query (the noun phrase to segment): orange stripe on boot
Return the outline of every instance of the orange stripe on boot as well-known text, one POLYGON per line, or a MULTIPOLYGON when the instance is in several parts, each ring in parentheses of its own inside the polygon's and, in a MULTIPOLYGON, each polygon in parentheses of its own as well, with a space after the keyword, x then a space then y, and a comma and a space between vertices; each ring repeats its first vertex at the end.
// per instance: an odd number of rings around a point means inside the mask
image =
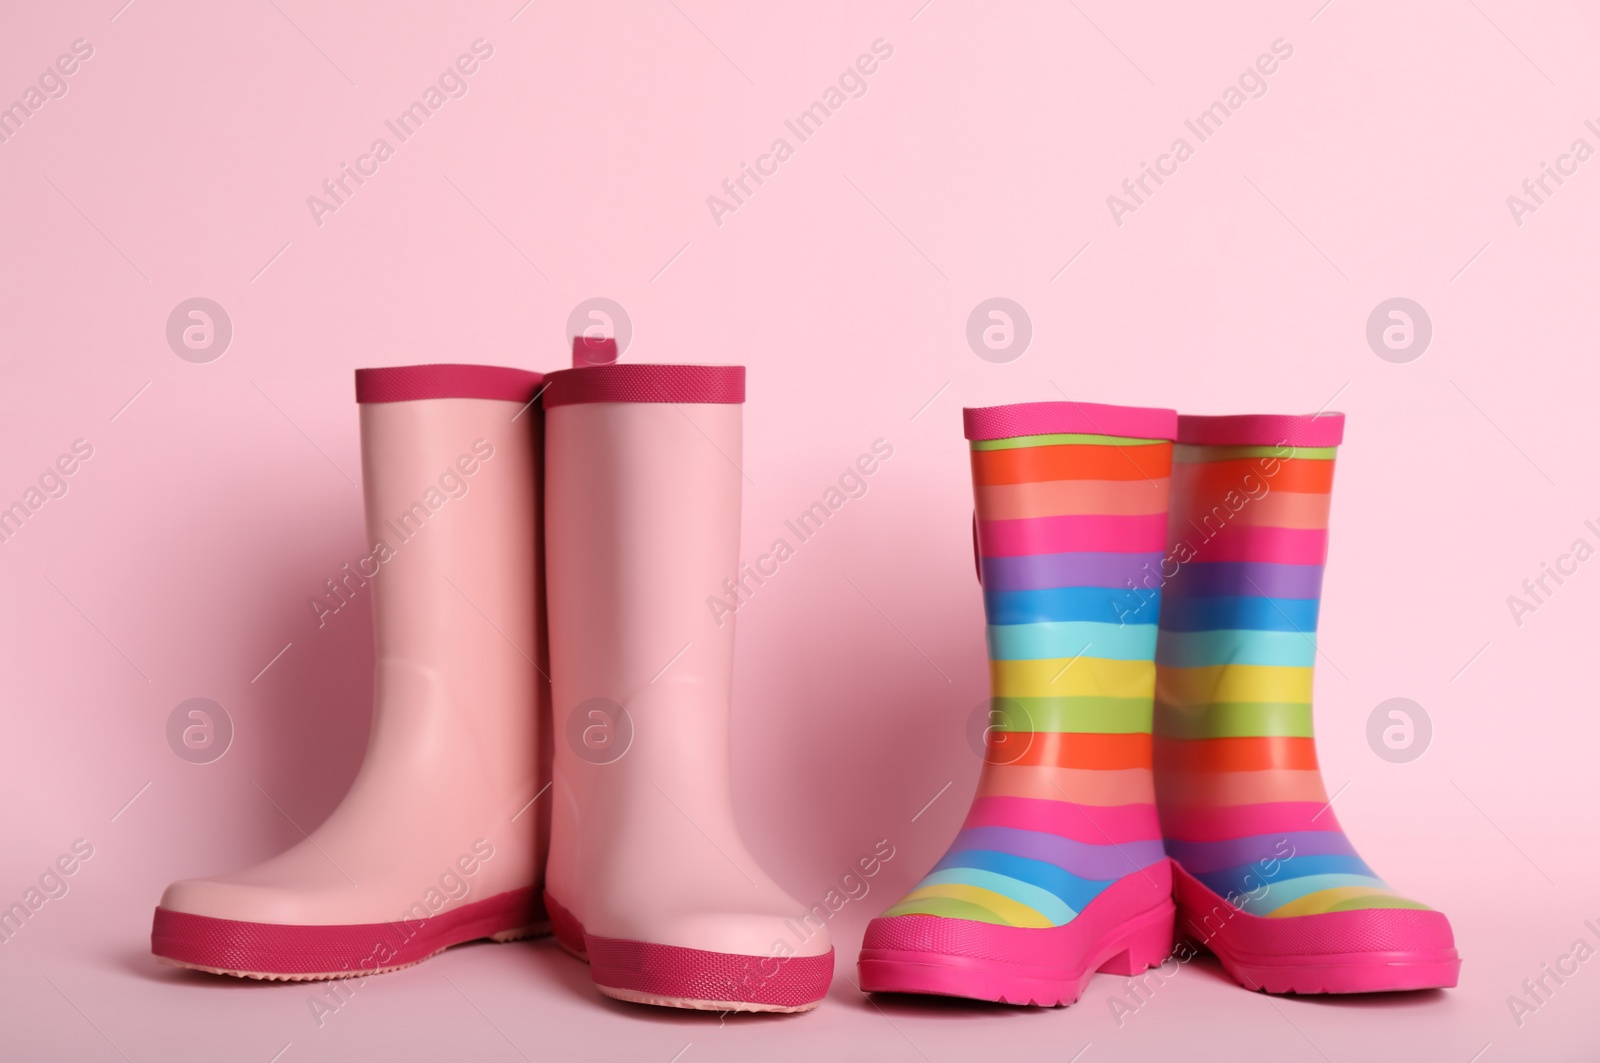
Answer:
POLYGON ((1046 767, 1037 765, 989 764, 981 774, 976 797, 1014 797, 1031 799, 1064 801, 1093 806, 1112 806, 1155 803, 1151 771, 1148 767, 1108 770, 1046 767))
POLYGON ((1277 769, 1316 770, 1317 764, 1314 739, 1282 736, 1186 740, 1160 739, 1154 744, 1154 761, 1157 772, 1209 773, 1277 769))
POLYGON ((1151 762, 1151 736, 1144 733, 1116 734, 1038 732, 1007 732, 1003 743, 996 744, 996 732, 991 732, 985 760, 989 763, 1060 768, 1114 770, 1147 767, 1151 762), (1027 739, 1025 747, 1018 754, 1016 740, 1025 735, 1027 739))
POLYGON ((974 485, 1012 484, 1062 480, 1140 480, 1166 478, 1172 473, 1172 450, 1169 443, 1126 447, 1099 445, 1063 445, 971 452, 974 485))
POLYGON ((1173 468, 1173 496, 1185 499, 1185 507, 1179 512, 1191 512, 1219 504, 1229 492, 1236 492, 1242 497, 1267 491, 1324 494, 1331 490, 1335 462, 1305 459, 1278 461, 1276 473, 1269 476, 1262 469, 1262 462, 1270 463, 1275 459, 1239 459, 1203 464, 1180 464, 1173 468))

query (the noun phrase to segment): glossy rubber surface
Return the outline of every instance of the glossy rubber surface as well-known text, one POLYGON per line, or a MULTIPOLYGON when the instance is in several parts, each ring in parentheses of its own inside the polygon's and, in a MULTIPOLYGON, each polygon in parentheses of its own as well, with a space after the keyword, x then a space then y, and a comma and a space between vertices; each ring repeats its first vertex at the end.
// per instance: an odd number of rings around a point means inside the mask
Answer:
MULTIPOLYGON (((259 976, 336 973, 346 961, 364 964, 369 958, 338 952, 331 970, 315 937, 300 929, 271 934, 260 927, 325 928, 321 935, 341 941, 373 925, 412 922, 445 927, 455 912, 497 897, 535 896, 544 859, 548 798, 534 802, 549 774, 541 721, 549 693, 537 663, 544 658, 537 536, 539 411, 511 399, 437 398, 366 403, 360 411, 367 535, 372 550, 338 572, 325 591, 332 604, 371 596, 376 658, 371 737, 363 763, 344 800, 310 836, 277 856, 237 872, 174 882, 161 897, 152 949, 166 959, 259 976), (206 926, 257 928, 218 937, 228 956, 223 962, 174 928, 197 925, 186 916, 214 920, 206 926)), ((517 930, 533 918, 525 911, 470 928, 474 936, 517 930)), ((293 779, 264 779, 262 801, 292 807, 293 779)), ((422 367, 383 385, 429 377, 435 367, 422 367)), ((508 369, 488 377, 515 381, 532 375, 508 369)), ((350 622, 348 615, 330 615, 324 623, 350 622)))
POLYGON ((1177 935, 1215 954, 1230 977, 1246 988, 1279 994, 1365 993, 1455 987, 1461 965, 1449 922, 1441 912, 1415 909, 1371 908, 1276 919, 1250 915, 1210 891, 1197 879, 1178 867, 1174 877, 1178 910, 1177 935))
POLYGON ((1179 897, 1189 921, 1216 923, 1207 933, 1190 929, 1242 984, 1275 992, 1355 992, 1454 985, 1458 963, 1447 918, 1395 890, 1364 861, 1342 829, 1320 772, 1313 730, 1312 691, 1333 476, 1343 417, 1180 417, 1157 646, 1155 781, 1167 851, 1181 869, 1179 897))
MULTIPOLYGON (((735 402, 592 401, 559 404, 547 411, 547 530, 555 741, 552 841, 546 882, 561 907, 553 917, 569 952, 589 952, 601 990, 668 1006, 722 1005, 730 1001, 796 1008, 813 1005, 827 989, 815 972, 833 963, 826 918, 819 919, 766 875, 744 844, 735 822, 729 751, 735 611, 708 609, 708 598, 739 573, 742 407, 735 402), (803 992, 774 1001, 753 990, 726 994, 716 986, 744 981, 743 963, 763 959, 776 988, 799 979, 803 992)), ((615 373, 615 366, 565 371, 556 378, 615 373)), ((572 389, 586 395, 605 389, 599 379, 572 389)))
POLYGON ((649 942, 596 937, 585 932, 581 923, 554 898, 545 898, 560 945, 570 953, 589 962, 596 988, 606 995, 631 1002, 696 1010, 797 1012, 815 1008, 829 988, 834 967, 834 953, 793 957, 724 953, 649 942))
POLYGON ((952 995, 1023 1004, 1058 1005, 1076 1001, 1093 971, 1143 970, 1171 953, 1173 908, 1151 777, 1151 729, 1158 592, 1140 590, 1164 540, 1174 411, 1061 402, 967 410, 966 422, 976 506, 974 535, 985 613, 991 688, 982 773, 965 821, 943 857, 905 896, 869 925, 860 964, 863 989, 952 995))
POLYGON ((1161 964, 1171 955, 1174 941, 1174 910, 1168 865, 1164 862, 1124 877, 1102 892, 1068 923, 1048 928, 1028 928, 926 915, 884 916, 869 923, 859 961, 860 986, 863 991, 944 995, 1022 1005, 1061 1006, 1077 1002, 1095 971, 1129 976, 1161 964))
POLYGON ((407 967, 454 945, 480 939, 510 941, 545 933, 549 930, 541 902, 532 889, 523 888, 445 911, 438 915, 377 924, 324 926, 257 923, 215 918, 156 908, 152 934, 152 950, 165 963, 204 971, 265 980, 315 980, 363 976, 407 967))

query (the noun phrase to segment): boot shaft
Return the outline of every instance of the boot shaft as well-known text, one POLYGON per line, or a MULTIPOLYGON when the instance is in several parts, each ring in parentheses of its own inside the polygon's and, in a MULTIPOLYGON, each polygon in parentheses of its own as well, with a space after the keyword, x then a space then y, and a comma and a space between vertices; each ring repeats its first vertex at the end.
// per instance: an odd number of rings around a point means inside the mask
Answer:
POLYGON ((537 374, 497 366, 430 365, 357 371, 368 548, 327 590, 347 602, 370 596, 376 654, 371 736, 360 770, 340 805, 298 844, 264 862, 228 874, 174 882, 165 892, 153 926, 152 950, 183 965, 257 977, 343 977, 408 965, 454 944, 485 937, 508 941, 539 929, 538 890, 548 836, 547 807, 533 805, 548 774, 547 705, 539 576, 537 374))
POLYGON ((1175 461, 1168 553, 1173 560, 1162 609, 1158 650, 1155 779, 1168 852, 1234 902, 1266 887, 1246 908, 1261 909, 1295 900, 1300 890, 1324 883, 1335 889, 1362 877, 1381 886, 1341 832, 1319 770, 1312 728, 1312 682, 1335 453, 1344 419, 1338 414, 1321 417, 1182 417, 1175 461), (1261 879, 1268 866, 1275 884, 1261 879))
POLYGON ((371 596, 376 660, 372 748, 391 745, 414 756, 418 734, 443 728, 469 744, 493 788, 509 795, 538 789, 541 718, 548 699, 540 539, 541 415, 533 400, 542 379, 532 372, 491 366, 441 365, 357 371, 368 553, 347 570, 371 596))
MULTIPOLYGON (((551 632, 558 756, 601 761, 608 755, 584 736, 588 725, 607 726, 589 715, 627 712, 629 729, 644 728, 631 755, 669 757, 680 742, 709 754, 713 763, 726 761, 735 618, 713 614, 706 604, 738 570, 741 491, 743 367, 616 365, 553 373, 546 394, 548 550, 553 558, 549 586, 551 614, 560 619, 551 632), (564 731, 581 703, 595 703, 569 737, 564 731)), ((611 740, 598 732, 587 732, 595 741, 611 740)))
POLYGON ((1133 875, 1154 890, 1165 864, 1152 789, 1150 732, 1159 587, 1154 578, 1165 537, 1167 493, 1176 416, 1173 411, 1059 402, 966 410, 975 498, 974 543, 983 590, 992 692, 978 789, 960 834, 934 869, 884 918, 931 916, 1011 927, 1049 928, 1068 925, 1114 882, 1133 875))
POLYGON ((1321 794, 1311 727, 1311 691, 1335 449, 1342 435, 1343 417, 1182 417, 1176 454, 1157 663, 1158 770, 1173 808, 1201 797, 1209 786, 1245 787, 1240 771, 1282 771, 1310 773, 1283 777, 1294 785, 1273 793, 1321 794))
POLYGON ((975 499, 975 543, 983 591, 993 699, 988 763, 1063 769, 1148 772, 1153 660, 1161 590, 1155 578, 1165 537, 1167 495, 1175 418, 1171 411, 1065 403, 1044 403, 966 411, 975 499))

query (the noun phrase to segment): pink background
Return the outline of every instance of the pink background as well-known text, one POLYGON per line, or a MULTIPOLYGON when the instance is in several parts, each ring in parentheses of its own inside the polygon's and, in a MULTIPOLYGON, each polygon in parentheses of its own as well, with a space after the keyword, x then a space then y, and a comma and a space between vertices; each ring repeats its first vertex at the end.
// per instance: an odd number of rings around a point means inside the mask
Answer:
POLYGON ((1518 628, 1505 600, 1600 518, 1590 445, 1575 438, 1593 405, 1600 161, 1589 161, 1519 227, 1505 201, 1600 117, 1600 4, 1338 0, 1216 5, 819 3, 772 7, 697 0, 440 4, 97 2, 9 5, 0 24, 0 103, 18 97, 79 37, 95 52, 0 150, 4 275, 0 279, 0 502, 10 504, 79 437, 95 454, 0 552, 4 733, 0 737, 0 902, 9 905, 78 837, 95 855, 0 953, 0 1054, 9 1059, 580 1058, 974 1058, 1074 1058, 1559 1060, 1596 1058, 1600 963, 1590 962, 1519 1028, 1505 1000, 1600 921, 1593 782, 1600 757, 1592 663, 1600 561, 1589 562, 1518 628), (839 977, 818 1013, 791 1019, 715 1019, 600 1001, 582 968, 548 944, 462 947, 410 971, 372 979, 318 1029, 303 986, 238 983, 159 969, 148 956, 149 912, 167 881, 253 863, 299 837, 262 791, 308 829, 333 808, 357 769, 369 720, 371 649, 365 600, 317 629, 306 599, 363 546, 352 368, 438 360, 560 367, 569 312, 594 296, 624 305, 635 330, 626 360, 748 363, 744 543, 751 558, 880 436, 895 457, 740 613, 736 781, 750 847, 797 898, 813 903, 880 837, 898 854, 836 921, 839 977), (1465 962, 1458 990, 1388 999, 1268 999, 1233 987, 1208 960, 1191 964, 1118 1028, 1108 976, 1065 1012, 869 1001, 850 985, 862 925, 925 871, 955 832, 979 768, 963 729, 986 684, 959 407, 1061 397, 1213 412, 1347 410, 1338 482, 1317 691, 1321 755, 1341 820, 1388 881, 1450 914, 1465 962), (335 213, 315 223, 306 200, 479 37, 494 56, 335 213), (1280 37, 1295 53, 1144 205, 1116 225, 1105 201, 1280 37), (894 55, 720 227, 705 203, 878 38, 894 55), (1412 697, 1432 716, 1433 746, 1412 764, 1385 763, 1366 744, 1367 714, 1389 697, 1412 697), (237 727, 226 757, 194 766, 168 748, 166 716, 190 696, 216 699, 237 727), (180 360, 164 337, 168 313, 191 297, 216 299, 232 317, 232 346, 209 365, 180 360), (1421 359, 1393 365, 1366 344, 1368 313, 1396 295, 1426 307, 1435 335, 1421 359), (966 316, 993 295, 1025 306, 1034 338, 1020 359, 993 365, 967 346, 966 316))

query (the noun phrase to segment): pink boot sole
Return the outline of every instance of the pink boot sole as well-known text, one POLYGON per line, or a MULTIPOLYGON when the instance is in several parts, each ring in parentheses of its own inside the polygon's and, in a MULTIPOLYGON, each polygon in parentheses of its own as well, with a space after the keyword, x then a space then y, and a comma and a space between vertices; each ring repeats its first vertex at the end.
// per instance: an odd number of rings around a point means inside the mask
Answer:
POLYGON ((219 974, 265 980, 301 981, 359 977, 411 966, 451 946, 485 938, 505 942, 550 932, 535 889, 529 887, 499 894, 420 921, 346 925, 286 925, 230 920, 156 908, 151 938, 152 951, 162 963, 219 974))
POLYGON ((570 912, 547 894, 545 900, 557 942, 571 954, 590 963, 595 988, 607 996, 630 1002, 697 1010, 761 1012, 800 1012, 814 1009, 827 992, 833 973, 833 951, 818 956, 777 959, 773 957, 725 953, 590 935, 570 912))
POLYGON ((1079 1000, 1093 972, 1131 976, 1161 963, 1172 954, 1175 912, 1166 862, 1123 877, 1100 894, 1068 924, 1049 928, 1012 927, 959 919, 920 915, 880 917, 868 925, 859 962, 860 987, 863 991, 941 995, 1034 1006, 1065 1006, 1079 1000))
POLYGON ((1178 931, 1182 938, 1215 954, 1228 975, 1245 988, 1272 993, 1322 994, 1382 992, 1455 987, 1461 966, 1448 920, 1440 911, 1378 908, 1279 918, 1261 917, 1242 912, 1175 864, 1175 895, 1179 908, 1178 931))

